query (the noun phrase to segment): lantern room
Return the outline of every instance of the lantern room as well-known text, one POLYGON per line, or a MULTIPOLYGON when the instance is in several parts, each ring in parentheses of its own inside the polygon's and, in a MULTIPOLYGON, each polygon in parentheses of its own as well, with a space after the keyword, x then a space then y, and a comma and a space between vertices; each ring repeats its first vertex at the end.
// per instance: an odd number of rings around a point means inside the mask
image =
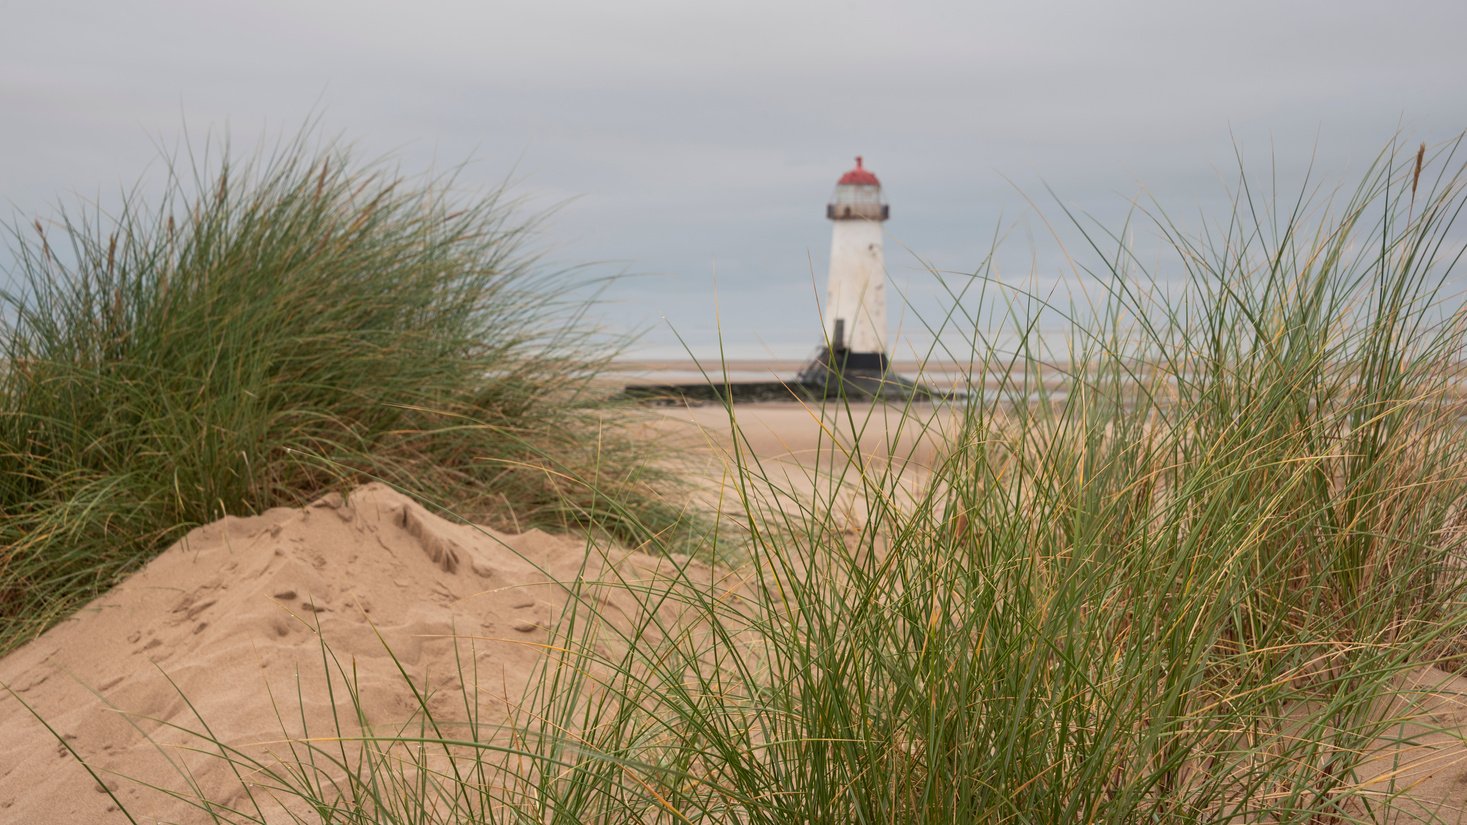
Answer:
POLYGON ((880 183, 877 177, 864 167, 862 157, 856 156, 856 167, 848 171, 839 179, 833 196, 827 207, 827 217, 831 220, 865 220, 884 221, 889 218, 889 206, 883 202, 880 183))

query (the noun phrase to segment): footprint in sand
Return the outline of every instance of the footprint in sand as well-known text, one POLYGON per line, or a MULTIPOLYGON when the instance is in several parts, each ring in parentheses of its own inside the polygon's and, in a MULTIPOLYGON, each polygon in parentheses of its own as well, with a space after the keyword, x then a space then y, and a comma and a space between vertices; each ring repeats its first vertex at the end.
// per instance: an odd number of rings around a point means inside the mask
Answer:
POLYGON ((277 637, 283 638, 289 635, 292 627, 291 620, 284 616, 272 616, 267 624, 268 629, 277 637))

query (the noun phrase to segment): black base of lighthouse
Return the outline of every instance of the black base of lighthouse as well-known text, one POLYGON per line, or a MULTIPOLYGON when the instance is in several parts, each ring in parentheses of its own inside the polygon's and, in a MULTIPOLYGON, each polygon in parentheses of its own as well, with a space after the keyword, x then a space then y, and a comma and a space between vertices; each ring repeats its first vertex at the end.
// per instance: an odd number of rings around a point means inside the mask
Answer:
POLYGON ((716 380, 687 384, 627 386, 624 390, 624 396, 646 403, 664 405, 717 403, 721 404, 790 401, 819 402, 833 399, 903 403, 914 401, 933 401, 957 396, 939 393, 892 372, 890 362, 884 353, 858 353, 840 348, 822 347, 819 353, 790 381, 720 382, 716 380))
POLYGON ((883 352, 869 353, 853 352, 844 348, 822 347, 820 353, 799 372, 796 380, 817 398, 845 398, 855 400, 930 400, 933 396, 929 390, 892 372, 888 358, 883 352))

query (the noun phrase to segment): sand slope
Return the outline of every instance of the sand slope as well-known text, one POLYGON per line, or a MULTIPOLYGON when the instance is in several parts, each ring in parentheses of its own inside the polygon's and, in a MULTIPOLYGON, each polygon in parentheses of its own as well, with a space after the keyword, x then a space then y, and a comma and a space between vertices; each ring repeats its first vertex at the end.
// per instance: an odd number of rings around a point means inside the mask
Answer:
MULTIPOLYGON (((479 681, 514 701, 539 661, 547 627, 565 602, 565 590, 559 584, 603 562, 579 540, 534 532, 512 536, 450 523, 382 485, 369 485, 344 500, 333 494, 303 509, 276 509, 254 518, 229 518, 196 530, 137 574, 34 642, 0 660, 0 682, 11 687, 96 768, 179 790, 186 786, 170 760, 187 766, 202 789, 219 802, 245 804, 240 784, 218 760, 172 748, 157 749, 144 735, 166 745, 199 743, 170 726, 200 727, 184 695, 222 741, 283 750, 282 711, 288 736, 300 735, 297 681, 312 734, 331 733, 317 626, 340 661, 356 664, 369 717, 384 721, 409 719, 417 707, 383 646, 383 638, 412 675, 444 689, 434 702, 462 703, 453 656, 453 633, 475 635, 479 681)), ((80 822, 122 820, 108 795, 12 696, 0 693, 0 822, 80 822)), ((139 821, 199 821, 202 813, 123 778, 107 781, 139 821)), ((654 569, 660 562, 629 555, 617 563, 654 569)))

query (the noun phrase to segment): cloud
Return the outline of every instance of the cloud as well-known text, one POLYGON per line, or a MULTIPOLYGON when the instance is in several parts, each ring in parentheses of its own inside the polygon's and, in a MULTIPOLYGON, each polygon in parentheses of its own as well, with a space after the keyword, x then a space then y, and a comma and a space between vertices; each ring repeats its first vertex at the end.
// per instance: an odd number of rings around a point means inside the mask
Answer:
MULTIPOLYGON (((166 0, 7 3, 6 42, 0 52, 0 194, 23 215, 48 212, 58 197, 113 191, 139 174, 161 144, 176 145, 184 132, 227 134, 240 151, 291 131, 315 113, 325 134, 343 134, 370 156, 393 152, 407 170, 448 167, 472 156, 463 183, 490 188, 512 172, 521 191, 543 207, 568 201, 548 231, 558 257, 655 274, 617 288, 629 324, 686 317, 706 334, 715 265, 720 275, 721 313, 734 329, 785 323, 790 341, 807 331, 811 272, 822 278, 829 231, 821 210, 835 178, 862 152, 885 181, 894 212, 890 234, 921 257, 958 272, 979 265, 996 231, 1031 211, 1026 194, 1054 214, 1045 186, 1103 221, 1120 221, 1142 188, 1180 215, 1219 209, 1239 145, 1250 163, 1277 164, 1282 181, 1299 181, 1312 161, 1318 178, 1348 183, 1399 129, 1408 142, 1445 140, 1465 127, 1456 86, 1467 71, 1459 33, 1467 27, 1467 6, 1453 0, 1413 3, 1410 15, 1361 0, 1184 4, 1147 0, 1115 2, 752 2, 713 4, 644 0, 621 2, 267 2, 225 5, 166 0)), ((1006 268, 1036 267, 1055 277, 1065 258, 1037 220, 1003 261, 1006 268)), ((894 243, 893 265, 920 270, 894 243)))

